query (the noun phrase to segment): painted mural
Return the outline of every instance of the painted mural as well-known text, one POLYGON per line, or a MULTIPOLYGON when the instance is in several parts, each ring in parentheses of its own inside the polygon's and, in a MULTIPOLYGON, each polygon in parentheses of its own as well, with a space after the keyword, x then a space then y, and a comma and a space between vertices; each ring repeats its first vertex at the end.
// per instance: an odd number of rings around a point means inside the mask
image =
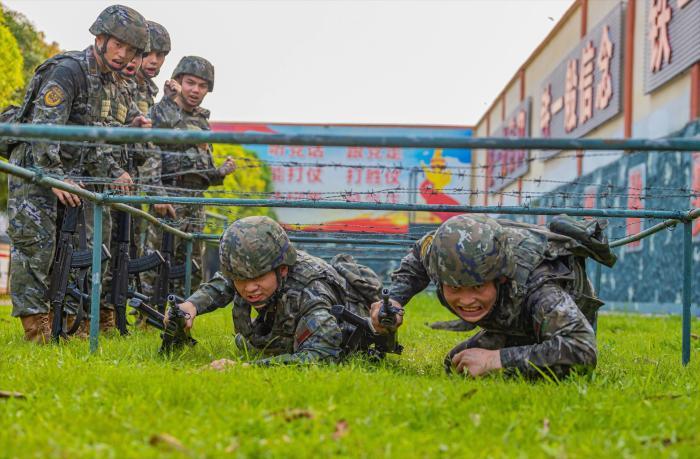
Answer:
MULTIPOLYGON (((378 203, 464 204, 469 202, 471 150, 457 149, 384 148, 264 145, 244 145, 270 165, 274 190, 273 198, 287 200, 340 201, 378 203)), ((407 232, 410 223, 425 224, 438 224, 452 215, 447 213, 401 212, 326 210, 281 208, 276 211, 280 222, 290 227, 308 230, 401 233, 407 232)), ((215 131, 295 134, 413 136, 472 136, 471 128, 375 126, 256 124, 214 122, 211 127, 215 131)))

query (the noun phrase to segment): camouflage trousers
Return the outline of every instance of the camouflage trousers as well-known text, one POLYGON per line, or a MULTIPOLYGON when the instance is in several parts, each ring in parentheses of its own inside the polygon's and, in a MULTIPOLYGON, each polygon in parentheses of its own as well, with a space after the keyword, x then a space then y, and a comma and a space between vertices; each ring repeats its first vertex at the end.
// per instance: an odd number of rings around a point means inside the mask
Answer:
MULTIPOLYGON (((50 284, 50 272, 55 255, 61 215, 58 200, 49 188, 43 187, 11 175, 9 181, 8 220, 9 218, 8 233, 11 243, 10 283, 13 309, 11 314, 15 317, 49 313, 49 302, 45 298, 50 284)), ((93 204, 83 200, 85 215, 87 246, 91 249, 93 204)), ((111 227, 111 220, 107 214, 103 221, 103 234, 109 234, 111 227)), ((78 237, 75 238, 73 247, 78 247, 78 237)), ((104 242, 109 246, 108 237, 104 242)))
MULTIPOLYGON (((203 232, 205 224, 205 214, 203 206, 189 205, 174 205, 178 223, 177 228, 184 232, 193 233, 203 232)), ((200 270, 192 268, 192 283, 191 287, 192 293, 198 288, 202 280, 204 245, 202 240, 193 241, 192 252, 192 261, 200 265, 200 270)), ((147 230, 148 240, 145 250, 145 254, 155 250, 160 250, 162 241, 162 230, 150 224, 147 230)), ((174 258, 171 265, 185 264, 186 259, 186 242, 176 236, 174 246, 174 258)), ((155 272, 147 272, 142 276, 145 294, 150 295, 155 284, 157 276, 155 272)), ((184 279, 173 281, 173 293, 184 297, 184 279)))
MULTIPOLYGON (((462 342, 453 348, 446 356, 444 360, 444 368, 449 375, 453 371, 452 362, 452 358, 457 354, 467 349, 477 348, 491 350, 498 350, 511 347, 527 346, 537 344, 533 337, 517 336, 484 330, 481 330, 467 340, 462 342)), ((548 375, 552 373, 558 378, 563 378, 569 374, 571 367, 566 365, 555 365, 541 370, 548 375)), ((509 377, 517 376, 518 372, 513 369, 504 369, 504 374, 509 377)))

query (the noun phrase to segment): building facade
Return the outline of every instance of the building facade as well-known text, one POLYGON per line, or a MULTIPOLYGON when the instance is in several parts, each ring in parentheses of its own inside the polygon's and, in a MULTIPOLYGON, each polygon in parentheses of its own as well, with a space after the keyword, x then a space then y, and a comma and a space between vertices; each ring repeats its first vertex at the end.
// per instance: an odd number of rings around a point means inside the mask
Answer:
MULTIPOLYGON (((545 40, 523 64, 475 127, 476 137, 652 138, 700 136, 700 0, 578 1, 574 2, 545 40)), ((473 205, 526 205, 580 207, 682 209, 700 207, 700 154, 672 152, 568 151, 520 151, 474 150, 472 168, 473 205)), ((682 246, 680 231, 661 233, 618 250, 619 264, 612 270, 603 269, 600 285, 601 296, 617 308, 651 311, 677 311, 680 303, 682 246)), ((611 220, 608 232, 611 240, 640 232, 658 221, 627 218, 611 220)), ((548 219, 540 216, 522 219, 543 224, 548 219)), ((696 243, 700 238, 700 224, 694 224, 693 233, 696 243)), ((700 262, 700 246, 694 245, 694 262, 700 262)), ((695 269, 694 282, 700 281, 700 270, 695 269)))

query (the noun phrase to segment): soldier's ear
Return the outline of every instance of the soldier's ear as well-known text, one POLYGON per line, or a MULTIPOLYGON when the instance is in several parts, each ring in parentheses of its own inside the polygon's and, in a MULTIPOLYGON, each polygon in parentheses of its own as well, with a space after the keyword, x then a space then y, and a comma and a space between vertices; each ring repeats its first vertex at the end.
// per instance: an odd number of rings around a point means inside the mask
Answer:
POLYGON ((279 269, 280 276, 282 277, 286 277, 288 273, 289 269, 290 268, 286 265, 281 265, 279 269))
POLYGON ((501 276, 497 281, 498 284, 502 284, 506 283, 508 279, 505 276, 501 276))

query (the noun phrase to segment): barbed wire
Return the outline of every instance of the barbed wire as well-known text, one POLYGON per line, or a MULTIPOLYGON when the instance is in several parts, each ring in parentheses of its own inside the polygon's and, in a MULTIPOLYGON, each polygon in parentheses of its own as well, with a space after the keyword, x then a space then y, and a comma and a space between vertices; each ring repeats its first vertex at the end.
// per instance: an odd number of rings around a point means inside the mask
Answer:
MULTIPOLYGON (((575 178, 571 180, 556 180, 552 179, 512 177, 508 175, 498 174, 489 175, 460 172, 456 174, 452 171, 472 171, 476 169, 487 169, 492 166, 477 165, 473 163, 465 166, 445 166, 438 169, 430 169, 431 174, 442 175, 456 175, 460 178, 486 178, 500 180, 521 180, 525 183, 533 183, 538 185, 543 183, 558 184, 570 186, 611 186, 617 188, 638 191, 656 190, 684 192, 696 194, 700 194, 700 189, 694 189, 686 187, 663 187, 655 186, 633 187, 626 185, 603 184, 598 182, 584 182, 575 178)), ((272 165, 278 165, 286 167, 354 168, 363 169, 415 170, 422 171, 423 167, 415 166, 404 166, 400 164, 365 164, 332 162, 328 163, 318 162, 304 162, 284 160, 266 160, 258 158, 251 158, 233 154, 234 159, 255 164, 254 166, 238 166, 238 168, 257 168, 272 165)), ((67 141, 60 143, 80 146, 101 147, 107 146, 116 148, 120 146, 113 144, 86 142, 67 141)), ((141 151, 174 156, 191 154, 182 151, 170 150, 163 150, 159 148, 151 149, 147 148, 141 151)), ((86 181, 94 180, 99 184, 112 184, 113 178, 107 177, 91 177, 71 175, 70 178, 81 179, 86 181)), ((620 152, 593 152, 585 152, 585 157, 608 156, 621 156, 620 152)), ((186 175, 196 170, 163 173, 161 177, 171 178, 186 175)), ((580 152, 570 155, 557 155, 556 158, 579 158, 580 152)), ((199 173, 210 173, 218 170, 214 168, 209 168, 195 171, 199 173)), ((649 152, 630 152, 625 156, 629 157, 634 155, 649 154, 649 152)), ((526 158, 525 161, 533 161, 540 158, 526 158)), ((138 177, 135 182, 149 179, 138 177)), ((552 158, 551 154, 546 154, 545 159, 552 158)), ((490 191, 491 195, 498 191, 490 191)))

